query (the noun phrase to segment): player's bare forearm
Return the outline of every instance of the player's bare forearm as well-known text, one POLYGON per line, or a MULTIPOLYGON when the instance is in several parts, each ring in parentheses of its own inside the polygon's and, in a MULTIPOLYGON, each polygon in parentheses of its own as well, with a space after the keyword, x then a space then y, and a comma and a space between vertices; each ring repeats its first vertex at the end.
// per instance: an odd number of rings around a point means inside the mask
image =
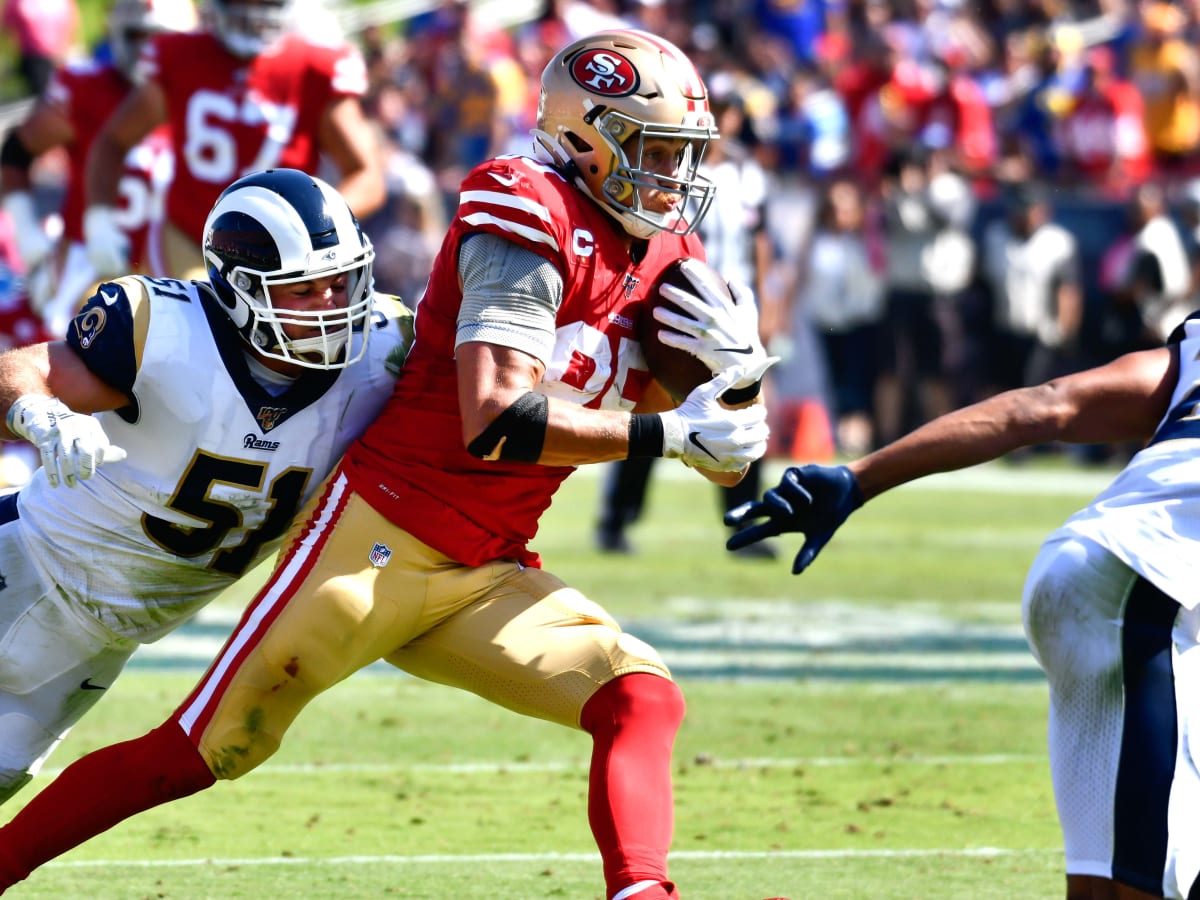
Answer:
POLYGON ((359 169, 346 173, 337 188, 345 199, 357 218, 361 220, 380 209, 386 198, 386 190, 382 174, 377 166, 365 166, 359 169))
POLYGON ((386 188, 382 163, 383 154, 379 146, 375 131, 366 118, 359 100, 355 97, 342 97, 332 103, 322 120, 319 135, 320 148, 333 162, 342 177, 336 186, 354 213, 360 220, 380 209, 386 199, 386 188))
POLYGON ((117 188, 127 152, 144 138, 158 125, 167 120, 165 98, 160 87, 155 82, 146 82, 127 95, 97 134, 89 148, 85 174, 87 205, 114 206, 118 200, 117 188))
POLYGON ((849 464, 866 500, 889 489, 931 474, 956 470, 992 460, 1021 447, 1054 441, 1087 443, 1149 439, 1168 406, 1178 372, 1177 350, 1170 347, 1126 355, 1111 363, 1035 386, 1006 392, 938 418, 877 451, 849 464))
POLYGON ((88 206, 115 206, 118 201, 117 187, 119 182, 119 177, 128 148, 121 146, 113 137, 102 130, 90 147, 85 171, 86 175, 86 192, 88 206))
MULTIPOLYGON (((62 341, 30 345, 0 353, 0 423, 14 402, 21 396, 35 394, 56 397, 77 412, 89 413, 117 408, 129 402, 124 395, 101 380, 87 368, 76 352, 62 341)), ((0 424, 0 439, 14 439, 14 435, 0 424)))
POLYGON ((588 409, 567 401, 545 397, 544 417, 540 409, 515 415, 540 380, 545 366, 536 358, 519 350, 481 342, 469 342, 456 349, 460 409, 463 421, 463 438, 467 447, 487 434, 488 455, 504 453, 498 442, 503 438, 509 452, 518 444, 528 446, 529 440, 541 446, 536 462, 546 465, 577 465, 623 459, 628 453, 630 414, 622 411, 588 409))

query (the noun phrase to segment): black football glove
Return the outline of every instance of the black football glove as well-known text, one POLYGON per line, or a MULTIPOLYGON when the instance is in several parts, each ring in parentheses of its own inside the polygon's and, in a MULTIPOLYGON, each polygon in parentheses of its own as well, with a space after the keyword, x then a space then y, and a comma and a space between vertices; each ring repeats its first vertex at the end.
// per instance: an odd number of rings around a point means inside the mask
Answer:
POLYGON ((846 466, 831 467, 812 464, 788 468, 777 486, 765 492, 761 501, 747 502, 725 514, 725 524, 739 529, 727 540, 726 547, 732 551, 764 539, 787 532, 801 532, 807 537, 793 563, 792 574, 798 574, 808 567, 850 514, 862 505, 863 497, 855 477, 846 466), (747 524, 761 518, 765 520, 756 524, 747 524))

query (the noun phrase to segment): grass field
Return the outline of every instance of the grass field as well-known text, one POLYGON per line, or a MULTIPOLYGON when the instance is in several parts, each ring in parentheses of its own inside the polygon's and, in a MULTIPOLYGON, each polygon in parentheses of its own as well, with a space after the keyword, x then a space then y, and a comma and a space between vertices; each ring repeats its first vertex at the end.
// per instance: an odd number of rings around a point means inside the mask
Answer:
MULTIPOLYGON (((566 485, 536 540, 551 569, 615 612, 629 630, 659 646, 684 688, 690 708, 676 748, 677 827, 671 871, 689 900, 761 900, 765 898, 1054 898, 1062 895, 1060 850, 1044 744, 1045 688, 1021 634, 1019 600, 1024 573, 1042 537, 1097 489, 1103 473, 993 466, 900 489, 857 513, 807 574, 792 578, 787 562, 799 539, 779 540, 781 558, 773 563, 732 558, 723 551, 715 490, 692 475, 661 466, 646 519, 631 533, 639 552, 632 558, 594 554, 591 533, 599 482, 582 473, 566 485)), ((372 667, 319 699, 296 723, 282 752, 249 777, 135 818, 37 872, 9 896, 31 898, 428 898, 432 900, 601 900, 603 883, 585 819, 587 741, 584 735, 518 717, 466 695, 372 667)), ((162 720, 189 687, 237 610, 223 601, 176 635, 140 654, 107 699, 69 736, 35 784, 0 812, 5 820, 58 768, 95 746, 141 733, 162 720)))

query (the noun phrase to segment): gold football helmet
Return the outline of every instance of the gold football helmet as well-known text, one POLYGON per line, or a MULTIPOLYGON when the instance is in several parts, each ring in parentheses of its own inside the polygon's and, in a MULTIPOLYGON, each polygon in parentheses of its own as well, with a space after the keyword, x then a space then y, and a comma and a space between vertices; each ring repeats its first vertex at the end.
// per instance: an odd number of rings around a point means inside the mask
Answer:
POLYGON ((683 235, 693 231, 713 200, 714 185, 696 172, 709 141, 719 137, 705 87, 694 65, 676 46, 654 35, 633 29, 598 32, 570 44, 555 55, 542 73, 537 128, 532 132, 537 146, 546 153, 633 237, 648 238, 663 230, 683 235), (642 159, 646 140, 659 138, 682 142, 675 171, 670 175, 648 170, 642 159), (680 202, 663 212, 646 208, 638 188, 678 195, 680 202))

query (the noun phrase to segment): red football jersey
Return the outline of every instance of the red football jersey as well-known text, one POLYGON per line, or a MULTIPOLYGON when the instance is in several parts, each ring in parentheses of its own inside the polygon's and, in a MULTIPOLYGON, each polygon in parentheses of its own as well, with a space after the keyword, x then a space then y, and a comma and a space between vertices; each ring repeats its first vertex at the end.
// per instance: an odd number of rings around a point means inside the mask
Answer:
POLYGON ((360 53, 351 43, 319 44, 295 34, 286 35, 257 57, 245 59, 230 54, 214 36, 206 32, 161 34, 144 43, 138 72, 159 84, 165 95, 175 155, 175 175, 166 198, 166 218, 199 244, 207 214, 224 188, 242 175, 275 167, 292 167, 316 174, 320 159, 318 136, 322 119, 331 102, 344 96, 362 96, 366 88, 366 69, 360 53))
POLYGON ((555 345, 539 390, 548 396, 593 408, 632 409, 651 380, 636 336, 641 315, 649 315, 648 292, 665 268, 680 256, 704 256, 698 237, 660 234, 649 241, 645 257, 634 263, 616 221, 551 167, 526 157, 504 157, 481 164, 468 175, 461 186, 460 204, 437 257, 416 317, 416 340, 387 408, 346 455, 345 467, 354 489, 389 519, 430 546, 463 563, 477 566, 494 559, 512 559, 539 566, 539 557, 526 548, 558 485, 574 468, 475 459, 464 450, 453 346, 462 296, 458 282, 458 247, 471 233, 488 232, 548 258, 563 276, 563 299, 557 314, 555 345))
MULTIPOLYGON (((75 139, 65 147, 68 163, 68 170, 61 213, 65 240, 83 243, 82 219, 86 204, 85 172, 88 153, 97 133, 129 91, 131 85, 113 65, 84 62, 70 64, 56 71, 44 95, 44 101, 57 109, 71 125, 75 139)), ((170 172, 170 149, 165 127, 155 130, 129 152, 118 187, 118 224, 130 239, 132 262, 137 266, 144 260, 149 221, 157 212, 156 191, 160 191, 170 172)))

